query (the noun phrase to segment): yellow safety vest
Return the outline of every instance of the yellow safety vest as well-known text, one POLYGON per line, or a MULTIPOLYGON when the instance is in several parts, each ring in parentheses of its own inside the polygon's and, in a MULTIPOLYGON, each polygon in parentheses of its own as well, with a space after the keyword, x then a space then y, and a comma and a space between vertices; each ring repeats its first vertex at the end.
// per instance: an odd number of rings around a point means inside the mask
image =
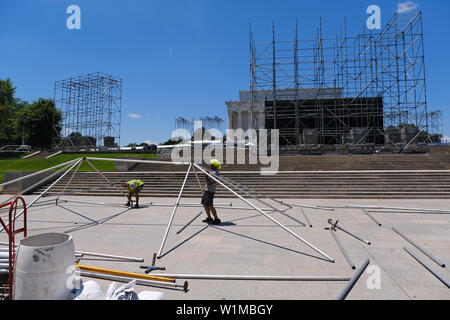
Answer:
POLYGON ((144 184, 143 183, 141 180, 132 180, 128 182, 127 190, 130 192, 133 192, 134 190, 144 184))

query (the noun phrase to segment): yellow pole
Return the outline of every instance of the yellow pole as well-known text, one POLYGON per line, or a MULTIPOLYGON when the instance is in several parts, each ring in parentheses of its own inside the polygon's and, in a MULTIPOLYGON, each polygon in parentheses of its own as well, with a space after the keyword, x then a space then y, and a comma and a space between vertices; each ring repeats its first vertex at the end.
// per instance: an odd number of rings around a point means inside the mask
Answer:
POLYGON ((76 264, 76 265, 80 270, 100 273, 119 276, 133 278, 149 280, 166 282, 175 283, 175 279, 156 276, 146 275, 135 273, 106 269, 88 266, 76 264))

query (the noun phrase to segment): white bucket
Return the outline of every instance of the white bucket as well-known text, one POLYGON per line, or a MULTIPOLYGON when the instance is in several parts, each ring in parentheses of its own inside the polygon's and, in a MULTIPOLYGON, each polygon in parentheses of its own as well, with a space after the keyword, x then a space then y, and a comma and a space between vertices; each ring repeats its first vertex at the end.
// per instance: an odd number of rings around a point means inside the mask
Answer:
POLYGON ((71 298, 71 289, 70 285, 73 274, 70 267, 75 265, 75 251, 72 236, 64 233, 46 233, 25 238, 21 241, 17 251, 14 274, 14 289, 13 291, 15 300, 66 300, 71 298))

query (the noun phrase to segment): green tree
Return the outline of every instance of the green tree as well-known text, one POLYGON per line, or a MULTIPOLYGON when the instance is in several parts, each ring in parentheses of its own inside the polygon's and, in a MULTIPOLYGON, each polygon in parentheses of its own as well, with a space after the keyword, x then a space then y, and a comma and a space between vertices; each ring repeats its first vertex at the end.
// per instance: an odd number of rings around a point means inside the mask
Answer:
POLYGON ((52 139, 54 135, 60 136, 62 127, 61 125, 62 119, 62 113, 57 109, 53 100, 40 98, 39 100, 33 102, 28 108, 24 109, 27 137, 27 143, 30 144, 33 148, 50 149, 52 146, 52 139))
POLYGON ((13 85, 10 79, 4 80, 0 80, 0 146, 6 144, 12 144, 13 137, 15 132, 14 114, 16 102, 17 102, 14 96, 16 88, 13 85))

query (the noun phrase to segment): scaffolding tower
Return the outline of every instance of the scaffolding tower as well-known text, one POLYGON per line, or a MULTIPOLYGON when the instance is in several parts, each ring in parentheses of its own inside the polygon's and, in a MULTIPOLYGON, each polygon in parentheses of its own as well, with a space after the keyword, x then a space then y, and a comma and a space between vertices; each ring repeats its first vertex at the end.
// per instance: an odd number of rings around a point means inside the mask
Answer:
POLYGON ((56 149, 69 149, 76 150, 90 148, 102 148, 113 147, 120 144, 121 109, 122 97, 122 79, 118 78, 100 72, 75 77, 55 82, 54 89, 54 100, 58 109, 62 111, 62 128, 60 136, 56 127, 53 142, 56 149))
POLYGON ((253 111, 263 95, 265 100, 266 129, 280 129, 280 144, 298 146, 305 143, 304 136, 308 131, 316 131, 318 144, 348 145, 347 136, 358 128, 362 133, 350 144, 357 145, 363 141, 380 144, 379 137, 387 141, 385 128, 400 128, 405 125, 416 126, 419 131, 428 133, 429 127, 428 120, 422 16, 421 12, 403 15, 395 14, 382 30, 366 30, 365 25, 362 33, 355 36, 348 36, 346 18, 335 38, 324 38, 321 19, 314 40, 300 40, 298 24, 296 23, 294 40, 280 41, 276 39, 275 26, 272 22, 272 40, 268 42, 255 42, 250 23, 250 126, 255 126, 253 111), (307 99, 301 96, 302 89, 309 90, 311 96, 307 99), (291 90, 289 95, 284 95, 283 90, 291 90), (373 106, 381 103, 381 109, 373 106))
POLYGON ((212 117, 208 116, 205 117, 195 118, 191 118, 177 117, 175 120, 175 129, 181 129, 186 130, 192 135, 194 134, 194 130, 198 128, 194 127, 196 123, 201 123, 201 127, 202 127, 206 130, 215 129, 222 132, 224 120, 217 116, 212 117))

